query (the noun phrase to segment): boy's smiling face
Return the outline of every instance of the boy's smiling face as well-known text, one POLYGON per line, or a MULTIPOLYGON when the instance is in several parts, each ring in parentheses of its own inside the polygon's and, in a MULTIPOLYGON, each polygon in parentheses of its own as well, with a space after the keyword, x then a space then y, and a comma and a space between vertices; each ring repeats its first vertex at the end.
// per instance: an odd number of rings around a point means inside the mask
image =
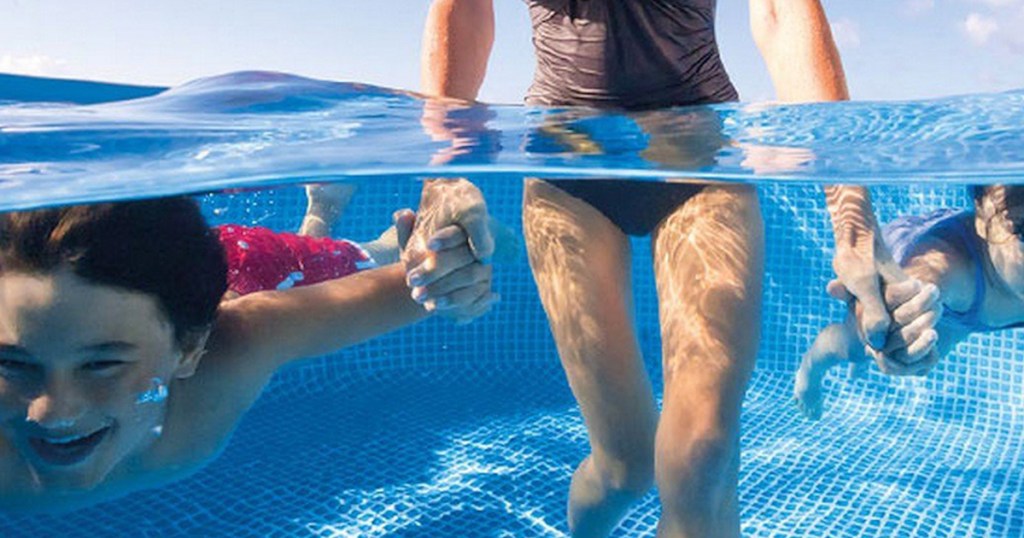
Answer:
POLYGON ((64 269, 42 274, 0 273, 0 441, 9 445, 30 471, 36 486, 47 491, 70 493, 95 488, 119 465, 140 453, 160 435, 168 384, 174 377, 185 377, 194 373, 195 360, 185 360, 169 320, 154 296, 89 282, 64 269))

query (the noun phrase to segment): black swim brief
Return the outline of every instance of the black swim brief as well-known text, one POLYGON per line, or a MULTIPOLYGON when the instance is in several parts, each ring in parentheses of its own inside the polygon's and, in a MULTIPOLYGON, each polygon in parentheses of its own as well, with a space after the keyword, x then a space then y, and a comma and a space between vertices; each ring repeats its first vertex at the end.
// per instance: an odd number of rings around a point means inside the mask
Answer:
POLYGON ((603 214, 626 234, 632 236, 642 236, 650 234, 667 216, 703 189, 706 185, 694 183, 672 183, 610 179, 582 179, 580 180, 546 180, 551 184, 592 206, 603 214))

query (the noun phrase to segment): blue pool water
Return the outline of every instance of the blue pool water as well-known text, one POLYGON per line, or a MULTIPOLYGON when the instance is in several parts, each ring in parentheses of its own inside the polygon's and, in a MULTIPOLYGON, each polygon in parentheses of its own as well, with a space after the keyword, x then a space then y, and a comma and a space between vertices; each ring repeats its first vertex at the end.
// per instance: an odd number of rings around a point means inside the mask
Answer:
MULTIPOLYGON (((565 537, 565 502, 570 472, 587 451, 585 430, 565 381, 522 253, 497 270, 496 285, 504 300, 490 315, 464 328, 435 319, 338 354, 305 362, 281 372, 240 426, 225 454, 208 468, 182 482, 63 516, 0 517, 0 536, 122 536, 565 537)), ((819 188, 778 181, 760 183, 768 242, 762 341, 757 368, 744 406, 740 490, 744 536, 1016 537, 1024 535, 1024 337, 1011 331, 971 338, 923 379, 897 379, 874 374, 856 381, 834 372, 828 379, 826 410, 821 422, 806 422, 791 401, 792 376, 800 356, 820 328, 842 316, 843 308, 822 292, 831 272, 831 235, 819 188)), ((195 156, 192 140, 167 140, 165 132, 117 125, 78 131, 78 145, 92 136, 107 141, 96 156, 40 155, 45 141, 73 136, 64 131, 36 129, 34 142, 11 142, 8 111, 0 110, 0 149, 0 185, 3 208, 45 206, 51 194, 60 200, 133 197, 149 188, 108 178, 91 179, 83 170, 145 162, 151 151, 195 156), (31 164, 44 187, 35 184, 25 165, 31 164), (60 181, 73 181, 76 189, 60 189, 60 181), (139 144, 146 132, 154 145, 139 144)), ((965 158, 947 163, 950 169, 1024 180, 1024 169, 1012 153, 1024 147, 1019 129, 990 122, 991 131, 958 125, 975 138, 934 131, 915 134, 898 121, 895 127, 861 135, 893 140, 917 136, 950 142, 943 150, 965 158)), ((201 196, 211 221, 253 223, 285 230, 297 228, 304 205, 301 189, 291 188, 201 196)), ((405 176, 364 178, 337 234, 366 240, 385 227, 394 208, 416 205, 419 185, 405 176)), ((911 185, 873 187, 880 220, 970 203, 961 186, 916 181, 911 185)), ((642 347, 657 390, 660 386, 660 347, 648 240, 635 240, 636 307, 642 347)), ((494 214, 518 231, 521 183, 515 169, 476 176, 494 214)), ((921 178, 937 166, 938 152, 912 163, 884 148, 856 158, 890 170, 879 179, 921 178)), ((615 536, 651 536, 659 512, 653 492, 632 511, 615 536)), ((503 131, 502 151, 524 154, 507 158, 565 170, 591 157, 546 153, 532 157, 525 144, 508 145, 503 131)), ((187 164, 167 160, 154 168, 134 167, 129 173, 153 179, 187 164)), ((295 181, 288 171, 316 164, 290 161, 293 168, 272 169, 275 156, 264 163, 273 182, 295 181)), ((202 170, 206 181, 235 185, 228 170, 202 170)), ((184 176, 167 190, 194 191, 207 185, 184 176)), ((972 104, 1017 97, 1010 95, 963 98, 972 104)), ((365 147, 345 153, 345 159, 371 159, 365 147)), ((929 102, 895 106, 931 112, 929 102)), ((871 117, 890 117, 885 105, 875 105, 871 117)), ((783 173, 809 180, 811 171, 800 169, 783 173)), ((1008 116, 1012 112, 992 109, 988 117, 1008 116)), ((707 174, 723 163, 701 164, 707 174)), ((419 158, 438 148, 427 144, 419 158)), ((783 122, 768 112, 765 122, 783 122)), ((84 118, 92 109, 73 109, 84 118)))
MULTIPOLYGON (((245 72, 199 80, 150 97, 87 106, 16 102, 0 90, 0 210, 55 204, 290 183, 303 179, 393 177, 443 173, 486 177, 500 171, 522 175, 659 179, 681 177, 731 181, 844 182, 880 183, 919 181, 951 183, 1020 181, 1024 166, 1024 91, 894 103, 839 103, 781 106, 729 104, 622 115, 576 108, 545 110, 515 106, 432 106, 412 94, 371 86, 320 81, 274 73, 245 72)), ((85 91, 84 102, 99 99, 85 91)))

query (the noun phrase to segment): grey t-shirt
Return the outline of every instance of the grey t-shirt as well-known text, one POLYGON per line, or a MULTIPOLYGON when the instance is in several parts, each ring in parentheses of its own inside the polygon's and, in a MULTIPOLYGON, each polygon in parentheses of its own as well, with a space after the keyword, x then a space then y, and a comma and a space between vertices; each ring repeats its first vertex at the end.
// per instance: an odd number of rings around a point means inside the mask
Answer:
POLYGON ((534 80, 526 99, 527 103, 546 105, 581 105, 612 108, 643 109, 716 102, 732 101, 738 98, 720 59, 714 33, 715 0, 525 0, 530 10, 537 63, 534 80))

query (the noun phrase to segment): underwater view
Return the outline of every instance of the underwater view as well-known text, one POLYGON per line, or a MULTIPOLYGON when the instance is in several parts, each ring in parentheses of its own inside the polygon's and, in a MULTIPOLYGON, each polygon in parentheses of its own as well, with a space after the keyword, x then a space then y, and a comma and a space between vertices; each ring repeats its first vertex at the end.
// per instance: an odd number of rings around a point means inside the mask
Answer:
MULTIPOLYGON (((1019 331, 988 326, 966 335, 924 377, 885 376, 872 365, 815 370, 805 357, 827 325, 842 324, 848 307, 823 292, 833 276, 834 241, 821 183, 868 182, 879 223, 950 209, 982 208, 991 191, 1016 201, 1010 188, 967 189, 967 185, 1015 184, 1024 179, 1024 94, 1017 92, 891 103, 774 106, 730 104, 627 113, 437 102, 404 92, 252 71, 205 79, 142 98, 95 105, 72 104, 75 94, 41 103, 13 100, 0 103, 0 211, 48 210, 58 206, 189 194, 223 239, 235 229, 294 233, 309 225, 306 183, 320 183, 338 205, 330 249, 351 248, 359 271, 388 259, 379 247, 394 222, 402 243, 400 208, 417 209, 428 177, 469 177, 482 192, 494 224, 493 289, 501 301, 485 304, 490 311, 467 324, 439 316, 343 350, 286 365, 247 401, 252 405, 206 463, 131 486, 129 496, 114 495, 49 514, 0 511, 0 536, 75 536, 481 536, 498 537, 569 536, 566 506, 572 473, 590 451, 587 429, 566 380, 531 270, 522 220, 524 177, 627 178, 641 186, 682 177, 752 185, 760 199, 765 241, 762 315, 734 330, 761 336, 742 407, 737 497, 743 536, 1024 536, 1024 341, 1019 331)), ((629 242, 636 340, 659 407, 665 378, 651 237, 629 242)), ((612 537, 654 536, 662 508, 653 488, 626 510, 612 537)), ((96 441, 76 436, 34 442, 35 451, 52 464, 73 465, 111 435, 105 425, 96 441)), ((9 385, 30 380, 32 362, 9 342, 1 342, 0 366, 9 385)), ((321 269, 308 257, 305 266, 266 278, 283 295, 321 269)), ((134 410, 166 400, 168 387, 156 377, 131 397, 134 410)), ((130 237, 124 243, 160 252, 164 236, 130 237)), ((339 321, 342 334, 378 314, 371 309, 339 321)), ((278 320, 259 327, 285 343, 291 322, 278 320)), ((238 240, 240 257, 266 238, 254 231, 238 240)), ((177 422, 154 422, 156 439, 174 436, 177 422)), ((124 368, 108 358, 87 363, 91 369, 124 368)), ((226 379, 216 394, 232 394, 234 381, 226 379)), ((107 303, 91 302, 94 316, 107 303)), ((189 442, 205 446, 199 432, 189 442)))

